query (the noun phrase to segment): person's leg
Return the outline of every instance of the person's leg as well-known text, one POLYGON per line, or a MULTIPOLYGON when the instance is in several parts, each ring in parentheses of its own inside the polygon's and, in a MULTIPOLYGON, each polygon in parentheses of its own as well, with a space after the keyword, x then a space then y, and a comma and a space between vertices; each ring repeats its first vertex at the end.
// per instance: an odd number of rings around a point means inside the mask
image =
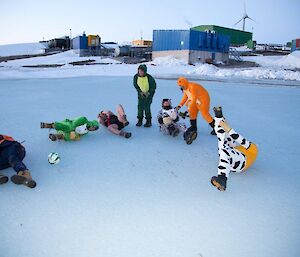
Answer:
POLYGON ((209 111, 210 107, 210 103, 208 99, 206 101, 202 102, 200 102, 202 103, 197 105, 197 109, 201 112, 203 119, 207 121, 207 123, 211 124, 212 121, 213 123, 213 118, 210 114, 209 111))
POLYGON ((113 133, 114 134, 119 135, 120 134, 120 130, 118 129, 118 125, 116 124, 112 124, 107 127, 109 131, 113 133))
POLYGON ((217 189, 221 191, 225 191, 227 186, 227 179, 230 173, 231 169, 231 164, 230 166, 231 161, 229 153, 225 149, 221 149, 220 151, 219 149, 219 158, 218 171, 218 175, 211 178, 211 182, 213 186, 217 187, 217 189))
POLYGON ((7 150, 7 153, 6 151, 8 162, 10 165, 15 171, 17 174, 19 171, 23 171, 27 170, 27 168, 25 164, 21 161, 24 159, 25 155, 26 154, 25 149, 22 145, 18 144, 15 144, 8 147, 4 150, 7 150))
POLYGON ((191 126, 188 128, 188 132, 195 131, 197 131, 197 121, 198 109, 196 105, 190 105, 188 110, 190 119, 191 126))
POLYGON ((8 162, 7 158, 3 159, 5 158, 2 158, 2 154, 1 152, 0 165, 0 170, 1 170, 11 167, 9 163, 8 162))
POLYGON ((8 159, 9 159, 9 162, 12 167, 17 173, 17 174, 12 176, 11 178, 12 182, 19 185, 22 184, 30 188, 34 188, 36 186, 36 182, 32 179, 31 175, 25 164, 22 161, 24 158, 26 154, 25 148, 20 144, 19 145, 15 145, 14 149, 11 149, 10 155, 8 159))
POLYGON ((145 103, 145 99, 141 97, 139 97, 138 100, 138 111, 137 118, 139 119, 143 119, 144 115, 144 110, 145 106, 144 108, 145 103))
POLYGON ((108 130, 114 134, 119 135, 123 137, 127 138, 131 137, 131 133, 129 132, 125 132, 121 130, 120 131, 117 124, 110 124, 112 125, 108 126, 108 130))
MULTIPOLYGON (((70 133, 65 133, 61 131, 59 133, 55 134, 49 134, 49 139, 52 141, 60 140, 64 140, 65 139, 65 135, 70 135, 70 133)), ((70 140, 70 136, 67 136, 66 139, 66 141, 69 141, 70 140)))
POLYGON ((54 129, 64 131, 66 132, 71 130, 71 122, 67 119, 59 122, 54 122, 54 129))
POLYGON ((140 127, 141 125, 142 127, 144 112, 144 98, 140 97, 138 99, 138 111, 137 115, 138 121, 136 124, 136 126, 140 127))
MULTIPOLYGON (((235 130, 231 128, 228 133, 229 133, 230 136, 233 140, 246 149, 248 149, 250 146, 251 142, 249 141, 241 135, 235 131, 235 130)), ((224 126, 229 126, 226 121, 223 121, 223 126, 226 125, 224 126)))
POLYGON ((119 104, 117 107, 116 111, 117 111, 118 120, 124 124, 124 126, 130 125, 129 124, 129 123, 126 116, 123 106, 119 104))
POLYGON ((150 96, 146 98, 145 101, 145 106, 144 104, 145 110, 146 124, 143 126, 147 127, 151 127, 152 126, 151 119, 152 119, 151 110, 152 96, 151 98, 150 96))
POLYGON ((54 123, 49 123, 41 122, 40 125, 41 128, 49 128, 49 129, 53 128, 54 130, 54 123))

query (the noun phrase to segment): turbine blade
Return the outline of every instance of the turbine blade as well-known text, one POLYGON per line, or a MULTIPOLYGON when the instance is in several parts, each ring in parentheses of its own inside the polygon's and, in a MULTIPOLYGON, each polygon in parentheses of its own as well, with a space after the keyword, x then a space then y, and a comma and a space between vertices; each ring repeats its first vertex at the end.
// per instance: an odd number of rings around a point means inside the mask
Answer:
POLYGON ((247 18, 255 22, 257 21, 254 20, 248 16, 247 18))
POLYGON ((236 25, 244 19, 242 17, 240 20, 233 25, 234 27, 236 25))

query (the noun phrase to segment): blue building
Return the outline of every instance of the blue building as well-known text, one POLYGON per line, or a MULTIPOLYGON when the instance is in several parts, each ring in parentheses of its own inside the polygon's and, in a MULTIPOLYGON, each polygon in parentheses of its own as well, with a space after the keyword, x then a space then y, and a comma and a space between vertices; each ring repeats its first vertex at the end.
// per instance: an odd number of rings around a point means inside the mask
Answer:
POLYGON ((86 36, 86 35, 84 32, 82 36, 78 36, 72 39, 72 49, 81 56, 99 56, 101 53, 101 40, 99 36, 97 35, 90 35, 86 36))
POLYGON ((213 33, 193 30, 192 29, 188 30, 153 30, 153 47, 152 58, 154 59, 159 57, 172 56, 176 58, 185 60, 187 63, 191 64, 209 62, 228 62, 229 58, 229 50, 230 36, 220 35, 213 33))

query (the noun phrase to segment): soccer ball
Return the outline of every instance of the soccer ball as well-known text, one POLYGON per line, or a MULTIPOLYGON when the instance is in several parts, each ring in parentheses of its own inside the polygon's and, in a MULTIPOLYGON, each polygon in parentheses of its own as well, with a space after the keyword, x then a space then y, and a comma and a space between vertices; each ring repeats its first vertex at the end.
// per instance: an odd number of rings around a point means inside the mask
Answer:
POLYGON ((48 162, 51 164, 58 164, 60 162, 60 158, 58 154, 59 153, 55 153, 53 152, 49 154, 48 157, 48 162))

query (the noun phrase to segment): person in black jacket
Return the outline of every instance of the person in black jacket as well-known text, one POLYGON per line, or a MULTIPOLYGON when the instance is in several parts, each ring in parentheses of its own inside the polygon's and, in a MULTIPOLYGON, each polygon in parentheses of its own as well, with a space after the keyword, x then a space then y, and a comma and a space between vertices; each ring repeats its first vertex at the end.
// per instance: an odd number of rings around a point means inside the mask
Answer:
POLYGON ((147 73, 147 67, 144 63, 138 67, 138 71, 135 75, 133 80, 133 84, 137 91, 138 95, 138 112, 137 116, 138 120, 136 126, 142 126, 144 116, 144 112, 145 112, 146 122, 144 126, 145 127, 150 127, 152 126, 151 119, 152 118, 150 106, 151 106, 152 100, 155 93, 156 87, 156 83, 154 79, 151 75, 147 73))
MULTIPOLYGON (((0 134, 0 170, 2 170, 11 167, 14 169, 17 174, 11 177, 12 182, 16 184, 22 184, 30 188, 34 188, 36 186, 36 182, 32 179, 31 175, 26 166, 22 161, 24 159, 26 152, 24 147, 18 142, 12 138, 12 137, 0 134)), ((8 177, 0 174, 0 184, 4 184, 8 181, 8 177)))

